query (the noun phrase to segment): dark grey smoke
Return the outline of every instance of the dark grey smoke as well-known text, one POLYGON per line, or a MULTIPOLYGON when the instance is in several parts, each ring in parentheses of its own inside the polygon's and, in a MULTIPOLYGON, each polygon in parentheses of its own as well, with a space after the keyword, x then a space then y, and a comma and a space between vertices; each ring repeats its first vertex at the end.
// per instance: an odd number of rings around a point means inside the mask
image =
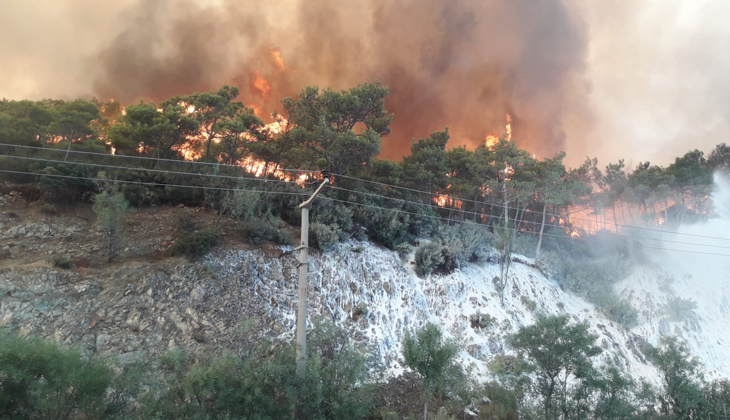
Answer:
POLYGON ((140 98, 160 100, 172 95, 210 89, 229 83, 240 85, 243 100, 269 111, 275 110, 281 97, 295 95, 308 84, 342 89, 377 78, 392 88, 386 107, 395 114, 392 135, 383 142, 383 155, 397 158, 408 152, 411 140, 450 125, 453 145, 464 144, 473 146, 482 142, 487 134, 501 134, 504 130, 505 113, 512 113, 514 137, 521 145, 543 156, 563 149, 565 136, 561 119, 568 99, 586 95, 574 82, 583 75, 587 41, 584 28, 560 0, 420 0, 344 2, 333 0, 269 3, 265 10, 253 6, 254 2, 227 1, 215 6, 195 6, 193 1, 170 0, 143 2, 129 14, 126 27, 99 56, 99 73, 94 85, 97 96, 129 102, 140 98), (256 71, 272 85, 269 99, 250 86, 256 71), (286 67, 283 71, 274 64, 270 50, 279 48, 286 67))

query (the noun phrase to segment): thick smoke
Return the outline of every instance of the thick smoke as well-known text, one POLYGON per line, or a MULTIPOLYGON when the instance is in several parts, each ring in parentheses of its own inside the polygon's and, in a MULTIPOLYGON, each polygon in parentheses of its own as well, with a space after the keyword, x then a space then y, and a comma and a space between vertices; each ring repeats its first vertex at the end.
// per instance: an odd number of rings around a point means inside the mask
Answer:
POLYGON ((730 8, 725 0, 671 1, 651 3, 562 0, 364 0, 347 2, 287 0, 263 2, 232 0, 138 0, 51 2, 43 0, 10 0, 0 3, 0 96, 21 99, 92 97, 113 98, 129 103, 142 99, 153 100, 235 84, 241 88, 241 99, 265 115, 278 108, 281 97, 294 95, 310 84, 342 90, 361 82, 379 79, 392 88, 386 107, 396 114, 392 134, 383 141, 383 156, 397 158, 407 152, 411 140, 450 125, 453 146, 480 144, 486 135, 504 132, 504 113, 512 115, 514 136, 518 144, 544 157, 565 148, 572 164, 586 155, 597 156, 604 162, 623 157, 667 163, 673 157, 695 147, 707 150, 723 140, 730 127, 730 93, 725 79, 730 63, 724 51, 730 39, 730 28, 723 20, 730 8))
POLYGON ((397 2, 372 0, 350 4, 332 0, 269 4, 265 10, 253 8, 251 3, 232 2, 198 7, 191 2, 163 1, 142 3, 129 16, 128 26, 99 56, 99 74, 94 85, 95 93, 102 98, 115 98, 128 102, 139 98, 160 99, 174 95, 215 88, 230 82, 241 87, 243 100, 260 108, 265 114, 275 110, 281 97, 295 95, 307 84, 343 89, 364 81, 380 80, 392 88, 386 107, 396 115, 392 135, 383 142, 383 155, 397 158, 408 152, 411 140, 450 125, 453 135, 452 145, 464 144, 473 146, 483 141, 486 135, 503 133, 506 113, 513 115, 515 137, 523 146, 539 154, 551 154, 564 148, 563 112, 570 97, 584 97, 584 92, 573 87, 583 71, 587 40, 582 26, 559 0, 534 2, 525 0, 405 0, 397 2))

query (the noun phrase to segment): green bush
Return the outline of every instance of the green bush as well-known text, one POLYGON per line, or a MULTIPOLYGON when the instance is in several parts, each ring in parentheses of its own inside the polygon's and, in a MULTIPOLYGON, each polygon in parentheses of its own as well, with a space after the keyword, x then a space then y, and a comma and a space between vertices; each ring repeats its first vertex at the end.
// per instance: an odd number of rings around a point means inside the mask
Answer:
POLYGON ((365 316, 369 313, 369 309, 367 305, 368 304, 362 303, 358 303, 353 310, 353 318, 357 318, 361 316, 365 316))
POLYGON ((609 319, 628 328, 632 328, 638 324, 638 318, 639 314, 637 310, 631 306, 628 302, 613 295, 610 295, 596 299, 596 303, 600 311, 609 319))
POLYGON ((327 200, 315 200, 313 208, 311 213, 312 217, 312 221, 331 226, 337 226, 340 231, 348 231, 352 229, 353 225, 353 212, 350 208, 345 206, 344 204, 327 200))
POLYGON ((102 414, 105 407, 104 400, 105 394, 112 378, 111 370, 102 362, 95 360, 85 361, 79 351, 64 349, 52 342, 33 338, 26 339, 6 332, 0 332, 0 418, 38 418, 49 419, 96 418, 102 414))
POLYGON ((470 316, 470 323, 472 328, 487 329, 493 326, 496 320, 489 314, 485 313, 481 313, 477 313, 470 316))
MULTIPOLYGON (((227 214, 236 219, 245 220, 249 220, 260 213, 259 208, 259 204, 262 198, 262 193, 258 193, 238 190, 228 194, 223 199, 221 203, 222 211, 227 214)), ((248 185, 246 189, 250 188, 248 185)))
POLYGON ((695 300, 676 297, 671 297, 662 308, 670 321, 677 322, 683 321, 691 317, 697 308, 697 304, 695 300))
POLYGON ((372 387, 364 385, 367 373, 367 360, 363 353, 352 346, 349 334, 341 328, 315 317, 308 338, 306 378, 302 383, 296 373, 294 345, 262 343, 244 360, 231 356, 191 365, 188 357, 180 351, 170 352, 160 360, 163 376, 155 390, 145 397, 141 414, 142 418, 214 418, 277 419, 291 418, 299 391, 303 393, 301 409, 305 418, 331 420, 340 419, 366 419, 372 407, 372 387))
POLYGON ((53 205, 47 203, 42 205, 40 209, 42 213, 50 215, 56 215, 58 212, 57 208, 53 205))
POLYGON ((420 377, 422 384, 422 396, 424 404, 424 419, 427 415, 427 409, 429 400, 434 397, 441 397, 463 386, 464 377, 460 367, 455 362, 455 358, 459 351, 459 348, 455 341, 444 338, 442 332, 438 326, 429 323, 413 335, 407 331, 402 343, 402 352, 405 365, 412 370, 420 377))
POLYGON ((415 257, 415 270, 417 275, 422 277, 430 274, 440 265, 444 263, 443 246, 438 242, 429 242, 431 241, 421 243, 416 250, 415 257))
POLYGON ((398 254, 401 259, 401 260, 405 260, 412 251, 413 250, 413 246, 409 243, 401 243, 394 246, 394 249, 398 254))
POLYGON ((188 233, 192 233, 202 228, 201 224, 197 217, 191 212, 187 211, 183 211, 177 215, 175 222, 175 227, 177 232, 188 233))
POLYGON ((526 256, 530 258, 534 258, 537 246, 538 239, 532 234, 518 234, 515 239, 513 243, 513 253, 526 256))
POLYGON ((70 269, 74 267, 74 262, 66 256, 61 255, 57 255, 53 257, 53 265, 56 267, 64 269, 70 269))
POLYGON ((263 220, 257 220, 248 222, 241 226, 238 231, 244 241, 252 245, 260 245, 269 240, 281 245, 290 245, 293 243, 291 238, 285 232, 267 225, 263 220))
POLYGON ((168 253, 172 256, 184 256, 191 260, 197 259, 209 253, 220 241, 220 235, 215 229, 203 229, 195 232, 179 232, 174 243, 169 249, 168 253))
POLYGON ((485 225, 479 225, 469 222, 465 222, 451 226, 445 225, 440 226, 438 230, 438 236, 447 252, 451 257, 456 266, 460 266, 468 262, 486 262, 491 247, 494 242, 494 235, 490 233, 485 225))
POLYGON ((531 299, 526 296, 522 295, 520 299, 522 303, 526 308, 532 312, 534 312, 537 308, 537 303, 531 299))
POLYGON ((309 238, 310 246, 311 246, 325 252, 333 250, 340 241, 339 228, 334 225, 328 225, 317 222, 310 223, 309 238))

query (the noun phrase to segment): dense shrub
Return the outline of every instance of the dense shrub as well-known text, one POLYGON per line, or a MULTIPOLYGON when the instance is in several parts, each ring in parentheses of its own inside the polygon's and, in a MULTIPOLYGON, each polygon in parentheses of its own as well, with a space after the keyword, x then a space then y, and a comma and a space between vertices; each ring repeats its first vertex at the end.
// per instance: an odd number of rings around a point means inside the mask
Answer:
POLYGON ((632 328, 638 324, 638 320, 639 312, 628 302, 612 294, 595 299, 599 309, 607 318, 628 328, 632 328))
POLYGON ((394 249, 402 260, 406 259, 409 256, 413 249, 413 246, 409 243, 402 243, 395 246, 394 249))
POLYGON ((423 242, 417 247, 415 254, 415 268, 416 274, 422 277, 432 273, 440 265, 444 263, 443 246, 438 242, 423 242))
POLYGON ((372 387, 363 385, 367 372, 367 360, 362 352, 352 346, 349 334, 341 328, 315 317, 313 326, 308 335, 307 369, 305 382, 301 383, 296 373, 294 345, 261 343, 246 360, 229 357, 191 365, 188 357, 180 351, 170 352, 160 360, 164 376, 157 386, 157 390, 146 398, 141 415, 145 418, 227 418, 276 419, 291 418, 299 391, 303 392, 300 408, 307 419, 365 419, 372 408, 372 387))
POLYGON ((438 235, 449 256, 450 255, 457 267, 469 262, 486 262, 491 247, 494 241, 494 235, 490 233, 485 225, 479 225, 470 222, 466 222, 450 226, 446 225, 439 226, 438 235))
POLYGON ((33 163, 29 169, 33 172, 48 175, 40 177, 39 185, 45 201, 52 203, 77 201, 89 198, 96 189, 95 184, 90 180, 81 178, 93 178, 95 175, 95 171, 89 167, 70 164, 39 164, 33 163))
POLYGON ((42 205, 40 209, 42 213, 50 215, 55 215, 58 213, 58 209, 53 205, 48 203, 42 205))
POLYGON ((310 246, 318 249, 324 252, 328 252, 335 248, 340 241, 339 229, 336 226, 323 224, 318 222, 314 222, 310 224, 309 237, 310 246))
POLYGON ((243 224, 238 231, 243 240, 253 245, 259 245, 270 240, 281 245, 292 245, 292 238, 280 230, 270 226, 262 220, 255 220, 243 224))
POLYGON ((312 211, 311 210, 312 221, 331 226, 336 226, 339 230, 344 232, 349 231, 353 228, 353 212, 350 208, 345 206, 344 204, 327 200, 315 200, 312 211))
POLYGON ((199 258, 209 253, 220 241, 220 235, 216 230, 208 228, 193 232, 179 232, 174 243, 169 249, 168 253, 172 256, 185 256, 191 260, 199 258))
POLYGON ((485 313, 481 313, 477 313, 470 316, 470 324, 472 328, 487 329, 494 325, 495 319, 489 314, 485 313))
POLYGON ((526 256, 530 258, 534 258, 536 250, 538 239, 534 235, 530 234, 518 234, 515 238, 512 245, 513 249, 513 253, 526 256))
POLYGON ((221 206, 222 213, 227 214, 236 219, 245 220, 250 220, 255 216, 259 215, 259 204, 262 198, 262 194, 253 192, 239 190, 228 194, 222 199, 221 206))
POLYGON ((679 297, 670 297, 663 307, 663 309, 667 317, 670 321, 679 322, 683 321, 691 317, 697 308, 697 302, 691 299, 686 299, 679 297))
POLYGON ((33 338, 25 339, 13 334, 0 331, 0 418, 38 418, 49 419, 96 418, 103 412, 105 394, 112 377, 111 370, 103 363, 96 360, 84 360, 78 351, 64 349, 52 342, 33 338))
POLYGON ((71 259, 66 256, 62 255, 57 255, 53 257, 53 263, 54 267, 56 267, 64 269, 70 269, 74 267, 74 263, 71 259))

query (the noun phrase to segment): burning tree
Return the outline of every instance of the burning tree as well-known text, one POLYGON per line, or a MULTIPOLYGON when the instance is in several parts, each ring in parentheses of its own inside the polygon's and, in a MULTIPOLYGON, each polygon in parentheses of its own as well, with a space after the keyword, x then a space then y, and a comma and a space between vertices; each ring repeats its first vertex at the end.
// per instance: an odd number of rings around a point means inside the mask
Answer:
POLYGON ((286 98, 281 102, 288 115, 288 119, 295 127, 291 133, 293 139, 311 154, 309 164, 323 169, 327 169, 336 174, 343 174, 354 171, 369 163, 374 156, 380 153, 381 136, 389 135, 393 115, 388 115, 384 107, 384 99, 390 90, 378 82, 360 85, 347 91, 337 92, 330 89, 320 91, 318 87, 308 87, 301 92, 298 99, 286 98))
POLYGON ((120 151, 145 153, 155 157, 167 159, 177 157, 180 147, 191 137, 197 135, 199 128, 199 123, 193 116, 188 113, 186 107, 178 103, 167 101, 158 107, 153 103, 140 103, 126 108, 126 114, 110 130, 110 139, 114 147, 120 151))
POLYGON ((174 97, 163 104, 179 104, 185 108, 186 112, 198 122, 200 128, 196 140, 201 151, 202 159, 211 160, 211 146, 218 143, 225 137, 230 138, 229 129, 234 127, 234 133, 239 133, 241 128, 246 128, 242 131, 248 131, 253 123, 263 125, 259 119, 254 120, 249 117, 254 113, 245 108, 242 102, 233 102, 240 92, 238 87, 224 86, 216 92, 210 92, 194 93, 189 95, 174 97), (230 124, 237 120, 240 124, 230 124), (243 121, 239 120, 242 115, 243 121))

